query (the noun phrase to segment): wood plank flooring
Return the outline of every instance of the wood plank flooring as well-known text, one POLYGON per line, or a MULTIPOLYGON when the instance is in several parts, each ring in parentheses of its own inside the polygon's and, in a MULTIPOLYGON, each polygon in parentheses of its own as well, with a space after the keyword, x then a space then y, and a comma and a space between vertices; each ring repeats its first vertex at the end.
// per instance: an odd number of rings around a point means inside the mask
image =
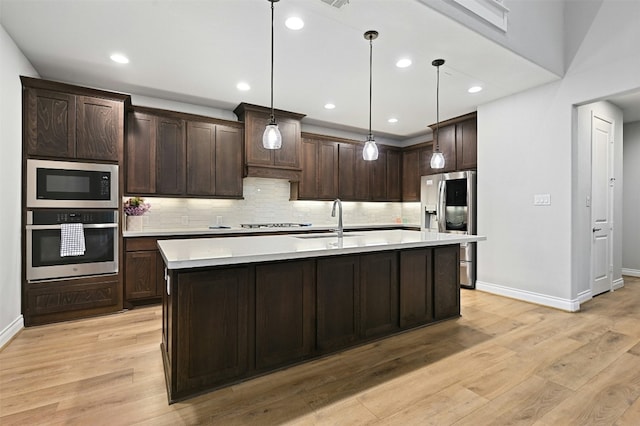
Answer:
POLYGON ((462 317, 363 346, 168 406, 159 345, 161 338, 161 307, 147 307, 109 316, 25 329, 0 352, 0 425, 188 425, 203 424, 228 425, 530 425, 640 425, 640 278, 625 277, 625 287, 586 302, 579 313, 568 313, 476 291, 462 292, 462 317))

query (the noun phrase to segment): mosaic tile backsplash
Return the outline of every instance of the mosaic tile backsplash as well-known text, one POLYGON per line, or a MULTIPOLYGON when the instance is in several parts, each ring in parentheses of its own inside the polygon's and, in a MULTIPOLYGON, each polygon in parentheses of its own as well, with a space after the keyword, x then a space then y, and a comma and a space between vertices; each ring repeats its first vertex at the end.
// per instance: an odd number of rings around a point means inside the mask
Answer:
MULTIPOLYGON (((212 225, 222 225, 237 227, 243 223, 265 223, 276 222, 309 223, 320 226, 336 224, 336 219, 331 217, 332 201, 290 201, 290 184, 287 180, 256 178, 245 178, 243 184, 243 200, 193 199, 144 197, 153 206, 143 217, 143 229, 165 229, 206 228, 212 225)), ((343 218, 345 225, 402 223, 419 224, 420 203, 380 202, 343 202, 343 218)))

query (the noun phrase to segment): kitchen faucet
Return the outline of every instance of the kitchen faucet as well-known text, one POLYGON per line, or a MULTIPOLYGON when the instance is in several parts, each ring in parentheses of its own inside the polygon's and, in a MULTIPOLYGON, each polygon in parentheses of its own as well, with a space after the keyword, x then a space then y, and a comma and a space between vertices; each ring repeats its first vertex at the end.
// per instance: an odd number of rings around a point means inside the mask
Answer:
POLYGON ((336 205, 338 205, 339 211, 338 225, 337 234, 338 238, 342 238, 343 236, 343 213, 341 201, 338 197, 337 199, 334 200, 331 215, 333 217, 335 217, 336 213, 336 205))

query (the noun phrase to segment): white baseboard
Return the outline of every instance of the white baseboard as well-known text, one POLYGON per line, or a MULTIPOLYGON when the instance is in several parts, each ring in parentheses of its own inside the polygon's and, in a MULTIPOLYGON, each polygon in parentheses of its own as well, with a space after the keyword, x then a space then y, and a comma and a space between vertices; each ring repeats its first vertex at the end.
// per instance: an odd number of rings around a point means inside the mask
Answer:
POLYGON ((622 275, 626 275, 636 277, 640 277, 640 270, 634 269, 622 268, 622 275))
POLYGON ((613 281, 612 284, 612 288, 613 290, 617 290, 623 287, 624 287, 624 280, 623 278, 619 278, 619 279, 613 281))
POLYGON ((2 349, 18 332, 24 328, 24 319, 22 315, 17 318, 10 324, 1 331, 0 332, 0 349, 2 349))
POLYGON ((593 297, 591 290, 592 289, 588 289, 578 294, 577 301, 581 304, 592 299, 593 297))
POLYGON ((591 298, 591 292, 580 293, 582 296, 573 300, 560 298, 556 297, 528 291, 480 281, 476 281, 476 289, 490 293, 545 306, 571 312, 575 312, 580 310, 581 297, 586 297, 585 301, 591 298))

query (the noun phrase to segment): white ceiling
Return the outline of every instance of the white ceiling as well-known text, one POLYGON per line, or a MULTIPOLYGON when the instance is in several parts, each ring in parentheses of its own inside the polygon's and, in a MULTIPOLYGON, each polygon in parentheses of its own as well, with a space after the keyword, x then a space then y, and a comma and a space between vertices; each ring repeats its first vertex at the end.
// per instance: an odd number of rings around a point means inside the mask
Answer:
MULTIPOLYGON (((373 134, 399 140, 428 133, 427 125, 436 122, 435 101, 436 70, 431 64, 432 59, 443 58, 447 61, 441 69, 440 120, 475 111, 478 105, 557 79, 556 75, 486 39, 415 0, 353 0, 339 9, 318 0, 282 0, 275 4, 275 49, 274 104, 275 108, 307 114, 304 122, 365 132, 368 125, 369 81, 369 42, 362 37, 366 30, 375 29, 381 34, 373 43, 373 134), (306 27, 296 32, 285 28, 284 19, 295 14, 304 19, 306 27), (395 62, 402 57, 410 57, 414 65, 405 69, 396 68, 395 62), (469 86, 481 84, 485 90, 476 94, 466 93, 469 86), (335 110, 323 109, 326 102, 335 103, 335 110), (399 120, 394 125, 387 122, 392 116, 399 120)), ((266 0, 211 0, 207 1, 131 0, 1 0, 0 20, 3 26, 43 78, 135 94, 231 110, 241 102, 269 106, 270 34, 270 3, 266 0), (122 52, 131 59, 128 65, 114 64, 108 57, 115 52, 122 52), (251 84, 251 91, 241 93, 235 87, 240 80, 251 84)))

